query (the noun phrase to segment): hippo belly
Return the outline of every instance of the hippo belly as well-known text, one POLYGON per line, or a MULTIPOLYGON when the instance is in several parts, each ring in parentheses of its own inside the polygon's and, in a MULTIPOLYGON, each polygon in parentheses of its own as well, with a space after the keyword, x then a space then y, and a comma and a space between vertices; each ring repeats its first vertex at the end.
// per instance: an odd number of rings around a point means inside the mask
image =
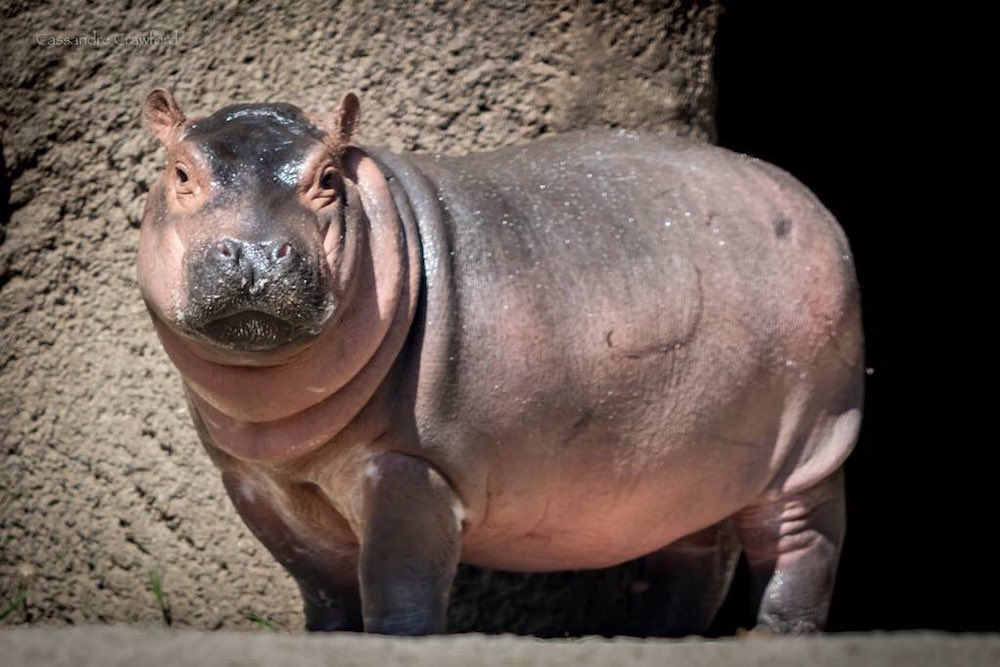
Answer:
MULTIPOLYGON (((476 564, 519 571, 604 567, 646 554, 728 517, 767 492, 805 487, 836 471, 852 445, 860 398, 856 296, 846 243, 834 220, 791 178, 756 160, 676 140, 622 133, 614 136, 576 136, 460 159, 416 162, 431 193, 411 185, 407 194, 416 202, 427 267, 427 302, 419 362, 416 409, 421 455, 449 474, 467 507, 468 530, 463 543, 463 559, 476 564)), ((407 169, 397 158, 381 156, 390 168, 407 169)))

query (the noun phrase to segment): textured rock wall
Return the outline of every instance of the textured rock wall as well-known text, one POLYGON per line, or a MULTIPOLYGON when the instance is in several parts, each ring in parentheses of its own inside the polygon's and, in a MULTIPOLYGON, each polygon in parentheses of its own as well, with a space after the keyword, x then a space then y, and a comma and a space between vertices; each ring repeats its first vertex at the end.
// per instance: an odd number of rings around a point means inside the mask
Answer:
MULTIPOLYGON (((149 584, 149 571, 159 573, 174 624, 201 628, 248 627, 261 618, 280 628, 301 627, 300 605, 294 585, 240 523, 189 422, 177 375, 161 351, 138 295, 133 266, 142 202, 164 156, 139 123, 138 105, 146 90, 159 83, 170 87, 190 117, 236 101, 287 101, 312 111, 330 110, 346 89, 358 92, 363 102, 359 142, 402 150, 455 153, 492 148, 571 128, 618 125, 713 138, 711 57, 719 10, 715 3, 550 3, 458 2, 371 4, 349 2, 328 11, 315 2, 245 3, 11 2, 0 8, 0 121, 3 167, 0 237, 0 611, 23 591, 27 604, 8 615, 7 622, 156 622, 162 617, 149 584), (151 30, 164 39, 147 45, 151 30)), ((612 630, 630 601, 628 592, 635 565, 604 572, 527 576, 464 569, 454 594, 452 628, 553 633, 612 630)))

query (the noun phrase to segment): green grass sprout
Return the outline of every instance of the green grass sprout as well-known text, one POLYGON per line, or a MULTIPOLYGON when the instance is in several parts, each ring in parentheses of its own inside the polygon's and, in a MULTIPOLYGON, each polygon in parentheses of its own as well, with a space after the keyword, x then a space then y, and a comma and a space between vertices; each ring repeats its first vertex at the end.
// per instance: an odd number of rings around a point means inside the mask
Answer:
POLYGON ((27 592, 26 590, 22 590, 9 605, 0 612, 0 621, 4 620, 11 614, 19 608, 24 607, 26 602, 27 592))
POLYGON ((275 631, 275 627, 270 621, 265 618, 252 613, 247 616, 247 618, 256 625, 261 628, 265 630, 271 631, 275 631))
POLYGON ((149 570, 149 581, 165 624, 169 628, 172 624, 172 617, 169 605, 166 601, 163 591, 161 578, 158 570, 149 570))

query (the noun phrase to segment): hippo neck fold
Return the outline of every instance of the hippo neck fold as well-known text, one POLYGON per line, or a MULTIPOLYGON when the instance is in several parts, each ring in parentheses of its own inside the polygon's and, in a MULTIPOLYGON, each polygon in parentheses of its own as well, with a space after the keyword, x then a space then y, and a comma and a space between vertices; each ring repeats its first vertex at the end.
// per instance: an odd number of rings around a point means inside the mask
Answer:
POLYGON ((183 374, 192 402, 213 442, 228 453, 244 460, 285 461, 304 455, 329 441, 352 421, 381 386, 404 344, 414 319, 420 289, 422 269, 420 240, 408 200, 402 189, 390 187, 379 166, 360 149, 351 149, 345 159, 345 172, 356 184, 358 205, 364 209, 366 243, 360 244, 359 274, 351 305, 304 350, 286 363, 274 366, 230 366, 207 361, 197 356, 161 322, 155 322, 166 351, 183 374))

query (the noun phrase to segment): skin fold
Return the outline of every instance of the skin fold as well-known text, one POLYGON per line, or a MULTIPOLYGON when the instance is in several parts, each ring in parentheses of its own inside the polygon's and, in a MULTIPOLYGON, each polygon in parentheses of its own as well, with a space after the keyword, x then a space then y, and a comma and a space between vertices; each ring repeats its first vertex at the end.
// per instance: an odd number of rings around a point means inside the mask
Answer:
POLYGON ((244 522, 300 584, 308 629, 411 634, 443 632, 450 585, 459 562, 507 570, 542 571, 606 567, 646 555, 650 584, 634 626, 640 635, 703 633, 720 605, 741 548, 750 562, 759 629, 775 632, 809 632, 824 626, 844 531, 842 464, 858 437, 863 393, 863 357, 858 290, 846 237, 828 211, 793 177, 759 160, 679 139, 625 131, 576 134, 459 158, 399 155, 350 143, 360 110, 356 96, 347 95, 335 113, 311 116, 290 105, 238 105, 189 121, 166 90, 154 89, 144 103, 146 122, 167 150, 167 166, 147 198, 140 239, 139 283, 160 339, 184 380, 195 426, 244 522))

